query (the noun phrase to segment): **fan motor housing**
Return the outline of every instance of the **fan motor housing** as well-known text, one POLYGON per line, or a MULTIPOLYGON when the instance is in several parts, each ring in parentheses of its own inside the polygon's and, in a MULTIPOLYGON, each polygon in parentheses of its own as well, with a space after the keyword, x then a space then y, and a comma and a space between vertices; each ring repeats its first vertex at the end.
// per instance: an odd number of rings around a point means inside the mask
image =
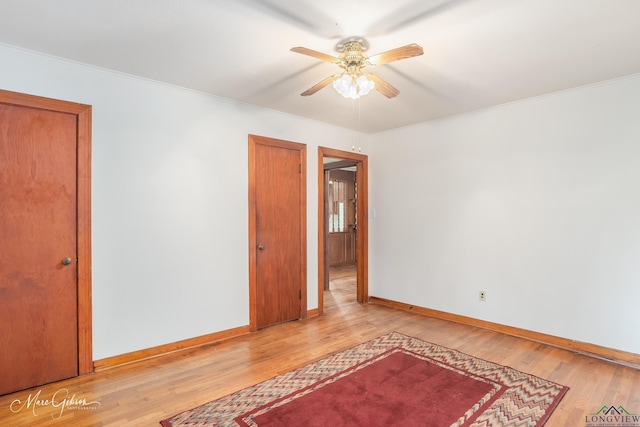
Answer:
POLYGON ((368 58, 363 52, 362 42, 354 40, 350 40, 342 44, 342 49, 343 53, 340 57, 343 68, 347 68, 356 67, 360 68, 366 66, 368 58))

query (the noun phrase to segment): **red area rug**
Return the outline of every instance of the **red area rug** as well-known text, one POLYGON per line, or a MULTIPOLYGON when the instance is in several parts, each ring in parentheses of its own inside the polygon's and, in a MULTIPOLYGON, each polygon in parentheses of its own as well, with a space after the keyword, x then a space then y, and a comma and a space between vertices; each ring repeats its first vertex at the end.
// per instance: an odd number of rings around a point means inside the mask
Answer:
POLYGON ((397 333, 391 333, 193 409, 184 412, 161 422, 164 427, 207 426, 233 427, 364 426, 438 427, 443 426, 542 426, 568 389, 564 386, 446 348, 397 333))

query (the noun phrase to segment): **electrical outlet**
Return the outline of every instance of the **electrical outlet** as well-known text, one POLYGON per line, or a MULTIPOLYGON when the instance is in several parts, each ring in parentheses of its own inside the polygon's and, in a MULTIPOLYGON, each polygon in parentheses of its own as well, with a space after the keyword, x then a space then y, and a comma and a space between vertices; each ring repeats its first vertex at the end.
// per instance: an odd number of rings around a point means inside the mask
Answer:
POLYGON ((479 300, 482 302, 486 302, 486 291, 481 291, 483 290, 479 291, 479 300))

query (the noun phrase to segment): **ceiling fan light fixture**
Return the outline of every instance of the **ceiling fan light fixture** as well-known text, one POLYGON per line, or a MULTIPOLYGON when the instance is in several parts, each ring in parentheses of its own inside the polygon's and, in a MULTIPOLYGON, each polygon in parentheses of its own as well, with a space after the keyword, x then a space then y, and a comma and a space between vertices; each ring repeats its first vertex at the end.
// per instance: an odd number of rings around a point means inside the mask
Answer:
POLYGON ((346 98, 356 99, 369 93, 375 87, 375 83, 367 78, 365 75, 361 74, 358 77, 346 74, 344 74, 333 81, 333 87, 339 94, 346 98))
POLYGON ((416 44, 411 44, 391 50, 369 57, 364 52, 369 46, 363 38, 352 37, 339 43, 336 48, 343 53, 337 57, 303 47, 292 47, 291 51, 313 57, 336 65, 343 70, 342 74, 329 76, 300 94, 303 96, 309 96, 331 84, 338 93, 344 97, 356 99, 369 93, 373 88, 388 98, 392 98, 398 95, 400 91, 373 73, 364 74, 361 70, 367 67, 388 64, 388 63, 421 55, 424 53, 422 47, 416 44))

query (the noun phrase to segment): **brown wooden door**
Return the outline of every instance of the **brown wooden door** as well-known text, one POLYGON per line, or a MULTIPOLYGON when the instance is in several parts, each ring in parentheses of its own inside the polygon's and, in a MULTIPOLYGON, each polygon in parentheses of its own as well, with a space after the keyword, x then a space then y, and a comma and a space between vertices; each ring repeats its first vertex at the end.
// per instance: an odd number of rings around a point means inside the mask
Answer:
POLYGON ((78 375, 78 358, 77 232, 77 117, 72 114, 19 106, 0 104, 0 379, 0 395, 78 375))
POLYGON ((327 240, 329 264, 331 266, 356 264, 356 254, 357 220, 356 216, 357 208, 355 171, 349 170, 335 169, 328 171, 328 212, 327 221, 329 225, 329 231, 327 240))
POLYGON ((250 221, 254 222, 254 229, 250 226, 250 241, 251 261, 256 269, 250 274, 255 296, 255 319, 251 325, 260 328, 300 318, 306 313, 306 276, 305 183, 303 166, 305 158, 304 146, 300 144, 260 137, 250 137, 252 161, 250 179, 251 206, 250 221))

